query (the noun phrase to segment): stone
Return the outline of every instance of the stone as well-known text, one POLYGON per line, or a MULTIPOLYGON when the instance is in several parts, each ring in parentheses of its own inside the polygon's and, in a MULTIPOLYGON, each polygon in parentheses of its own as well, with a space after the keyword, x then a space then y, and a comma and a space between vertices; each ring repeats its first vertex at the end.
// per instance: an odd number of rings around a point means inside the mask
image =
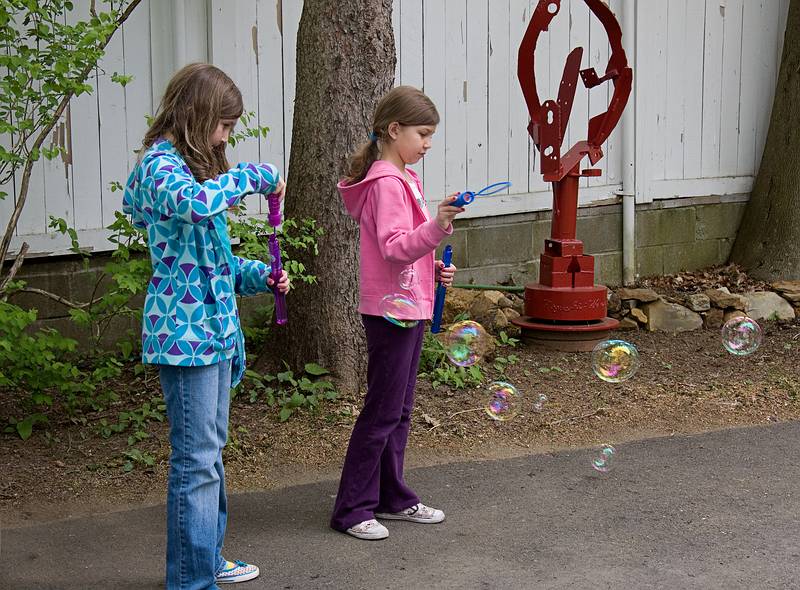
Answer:
POLYGON ((622 305, 622 301, 618 294, 614 290, 609 289, 607 293, 607 309, 609 313, 616 313, 620 311, 622 305))
POLYGON ((502 309, 496 309, 493 315, 491 325, 494 332, 507 328, 509 325, 509 320, 505 314, 502 309))
POLYGON ((638 300, 630 299, 625 299, 627 300, 622 300, 622 309, 625 310, 630 310, 637 307, 638 302, 636 301, 638 300))
POLYGON ((686 301, 687 307, 693 311, 698 312, 710 310, 711 306, 710 300, 708 296, 702 293, 695 293, 687 296, 686 301))
POLYGON ((719 289, 712 289, 705 291, 705 294, 713 305, 721 309, 732 308, 745 311, 747 307, 747 299, 743 296, 730 293, 728 289, 724 287, 719 289))
POLYGON ((648 317, 642 309, 638 308, 634 308, 630 310, 630 316, 643 325, 648 323, 648 317))
POLYGON ((731 308, 725 311, 723 317, 723 323, 727 323, 730 320, 737 317, 745 317, 747 314, 740 310, 731 308))
POLYGON ((637 288, 621 288, 616 291, 621 300, 635 300, 641 302, 652 302, 659 299, 659 295, 651 289, 637 288))
POLYGON ((642 309, 646 314, 648 318, 648 331, 682 332, 699 329, 703 324, 703 320, 700 315, 678 304, 665 302, 662 299, 654 302, 643 304, 642 309))
POLYGON ((504 295, 497 301, 497 306, 502 309, 508 308, 512 308, 513 304, 511 300, 507 297, 504 295))
POLYGON ((521 314, 514 309, 512 308, 502 308, 501 310, 508 320, 510 321, 519 317, 520 317, 521 314))
POLYGON ((498 307, 497 302, 504 296, 498 291, 488 290, 479 292, 472 301, 469 306, 469 311, 470 317, 480 322, 482 318, 494 315, 490 312, 498 307))
POLYGON ((784 298, 796 306, 800 303, 800 280, 794 280, 790 281, 779 281, 772 283, 771 287, 784 298))
POLYGON ((447 289, 443 314, 443 323, 448 324, 453 322, 454 318, 468 311, 473 300, 476 296, 478 292, 473 290, 454 288, 447 289))
POLYGON ((724 314, 723 310, 717 308, 713 308, 704 314, 704 327, 707 329, 718 329, 722 327, 723 323, 723 318, 724 314))
POLYGON ((795 312, 791 304, 778 294, 770 291, 751 292, 746 295, 748 303, 746 310, 748 316, 756 320, 762 319, 767 320, 791 320, 795 319, 795 312))
POLYGON ((628 317, 624 317, 626 318, 621 319, 619 325, 617 329, 626 331, 631 330, 639 330, 639 324, 634 320, 628 317))

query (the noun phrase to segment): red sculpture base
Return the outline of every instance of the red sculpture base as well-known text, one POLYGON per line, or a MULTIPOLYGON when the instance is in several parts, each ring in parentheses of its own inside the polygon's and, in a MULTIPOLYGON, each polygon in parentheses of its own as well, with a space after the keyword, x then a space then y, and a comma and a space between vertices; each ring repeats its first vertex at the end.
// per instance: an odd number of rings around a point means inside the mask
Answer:
POLYGON ((605 317, 599 320, 570 322, 558 321, 544 321, 524 316, 511 320, 513 324, 521 328, 521 338, 526 343, 541 346, 549 349, 568 352, 583 351, 591 351, 599 342, 609 339, 612 331, 619 326, 619 321, 609 317, 605 317))

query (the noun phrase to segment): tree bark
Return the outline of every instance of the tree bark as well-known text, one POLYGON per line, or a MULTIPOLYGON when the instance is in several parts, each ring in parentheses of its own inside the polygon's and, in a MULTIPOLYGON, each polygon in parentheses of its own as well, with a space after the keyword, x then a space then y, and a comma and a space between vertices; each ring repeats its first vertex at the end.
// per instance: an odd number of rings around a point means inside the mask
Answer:
POLYGON ((359 145, 368 139, 373 111, 379 98, 393 86, 395 65, 395 45, 391 20, 392 0, 305 0, 297 40, 297 85, 285 212, 287 218, 315 218, 325 233, 318 241, 319 255, 300 260, 317 278, 317 284, 308 286, 295 283, 287 301, 289 324, 284 328, 275 328, 258 364, 262 369, 271 359, 284 358, 293 368, 301 368, 305 362, 317 362, 331 371, 341 391, 351 393, 359 391, 365 377, 366 349, 360 315, 357 311, 359 300, 358 268, 359 260, 358 225, 346 212, 335 186, 345 171, 347 159, 359 145))
POLYGON ((800 95, 800 0, 791 0, 783 49, 783 53, 765 148, 760 167, 731 255, 731 261, 741 264, 755 277, 763 280, 800 279, 800 186, 798 180, 800 157, 800 109, 796 108, 800 95))

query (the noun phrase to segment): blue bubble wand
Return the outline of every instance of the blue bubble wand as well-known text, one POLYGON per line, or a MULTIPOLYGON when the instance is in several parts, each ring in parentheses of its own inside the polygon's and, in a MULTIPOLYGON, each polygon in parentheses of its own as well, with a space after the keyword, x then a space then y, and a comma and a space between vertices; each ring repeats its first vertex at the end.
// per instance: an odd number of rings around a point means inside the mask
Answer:
POLYGON ((457 207, 463 207, 473 202, 476 196, 488 196, 509 188, 513 184, 509 181, 502 181, 487 186, 477 192, 470 191, 466 191, 459 193, 458 197, 449 205, 457 207))

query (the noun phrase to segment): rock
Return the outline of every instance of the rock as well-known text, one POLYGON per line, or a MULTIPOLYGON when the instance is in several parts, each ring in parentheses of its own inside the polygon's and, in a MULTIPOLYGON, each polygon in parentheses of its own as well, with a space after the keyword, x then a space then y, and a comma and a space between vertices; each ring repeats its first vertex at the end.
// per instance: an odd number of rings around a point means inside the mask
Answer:
POLYGON ((514 309, 512 308, 503 308, 502 311, 506 318, 510 321, 521 316, 521 314, 514 309))
POLYGON ((630 316, 643 325, 648 323, 648 317, 642 309, 638 308, 634 308, 630 310, 630 316))
POLYGON ((687 307, 693 311, 698 312, 710 310, 711 306, 710 300, 707 295, 700 293, 696 293, 694 294, 690 294, 686 299, 687 307))
POLYGON ((745 317, 747 314, 740 310, 731 308, 725 311, 723 317, 723 323, 727 323, 731 319, 738 317, 745 317))
POLYGON ((493 315, 491 323, 491 331, 496 332, 504 329, 509 326, 509 321, 502 309, 496 309, 493 315))
POLYGON ((512 301, 507 297, 504 294, 498 301, 497 306, 502 309, 511 308, 513 307, 512 301))
POLYGON ((476 291, 464 289, 448 288, 443 313, 443 323, 448 324, 453 322, 454 318, 468 311, 471 303, 477 294, 476 291))
POLYGON ((479 291, 472 301, 469 306, 469 313, 471 318, 479 322, 490 318, 494 315, 493 312, 498 306, 498 302, 504 296, 498 291, 486 290, 488 291, 479 291))
POLYGON ((746 310, 748 316, 756 320, 762 319, 769 320, 793 320, 795 317, 795 312, 792 306, 782 297, 776 293, 769 291, 747 293, 746 297, 748 302, 746 310))
POLYGON ((708 329, 718 329, 722 327, 723 323, 723 317, 724 313, 722 309, 716 308, 711 308, 704 316, 704 327, 708 329))
POLYGON ((654 302, 643 304, 642 309, 646 314, 648 318, 648 331, 680 332, 698 329, 703 325, 702 317, 698 314, 678 304, 658 300, 654 302))
POLYGON ((732 308, 744 311, 747 307, 747 299, 743 296, 730 293, 727 288, 724 287, 719 289, 712 289, 705 291, 705 295, 709 298, 711 303, 716 307, 721 309, 732 308))
POLYGON ((609 313, 616 313, 621 310, 622 302, 620 296, 614 291, 608 288, 607 297, 607 309, 609 313))
POLYGON ((652 302, 659 299, 659 295, 651 289, 620 288, 616 291, 621 300, 634 300, 642 302, 652 302))
POLYGON ((629 300, 623 300, 622 303, 622 309, 625 310, 629 310, 637 307, 638 302, 636 301, 638 300, 627 299, 629 300))
POLYGON ((621 320, 619 325, 618 330, 639 330, 639 324, 634 320, 629 317, 626 317, 621 320))
POLYGON ((778 281, 772 284, 772 288, 784 298, 796 306, 800 305, 800 281, 796 280, 792 281, 778 281))

